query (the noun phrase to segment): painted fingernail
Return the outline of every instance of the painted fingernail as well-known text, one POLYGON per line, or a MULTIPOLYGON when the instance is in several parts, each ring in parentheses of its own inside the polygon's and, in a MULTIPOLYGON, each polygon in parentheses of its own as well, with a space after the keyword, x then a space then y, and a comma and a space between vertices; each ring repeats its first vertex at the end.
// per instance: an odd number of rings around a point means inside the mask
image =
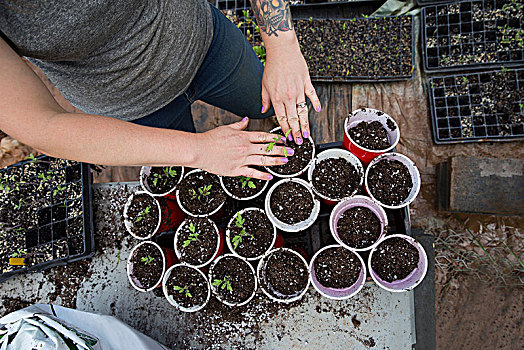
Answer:
POLYGON ((288 158, 282 158, 282 163, 287 163, 288 162, 288 158))
POLYGON ((305 131, 303 135, 305 137, 303 138, 308 138, 309 136, 309 132, 307 131, 305 131))
POLYGON ((316 109, 317 112, 320 112, 321 111, 321 107, 319 105, 316 109))
POLYGON ((297 138, 296 143, 296 144, 301 145, 303 143, 302 138, 297 138))
POLYGON ((282 142, 286 142, 286 138, 283 136, 282 135, 281 140, 282 142))
POLYGON ((261 113, 264 113, 265 111, 265 107, 263 106, 261 110, 261 113))
POLYGON ((293 137, 290 133, 288 136, 288 140, 291 141, 293 140, 293 137))
POLYGON ((271 175, 269 175, 267 176, 268 180, 272 180, 273 178, 273 176, 271 175))
POLYGON ((242 120, 242 122, 247 120, 248 118, 249 117, 244 117, 242 120))
POLYGON ((288 148, 287 150, 287 154, 289 155, 293 155, 295 153, 293 149, 288 148))

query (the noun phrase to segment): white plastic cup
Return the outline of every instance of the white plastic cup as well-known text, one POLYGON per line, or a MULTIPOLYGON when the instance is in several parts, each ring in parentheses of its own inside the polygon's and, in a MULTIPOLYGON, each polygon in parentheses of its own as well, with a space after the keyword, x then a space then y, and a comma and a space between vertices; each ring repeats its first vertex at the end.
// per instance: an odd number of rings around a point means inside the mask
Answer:
POLYGON ((125 204, 124 209, 123 215, 124 219, 124 224, 128 232, 135 238, 141 240, 147 240, 154 236, 158 231, 160 227, 161 223, 162 213, 160 205, 157 199, 147 192, 145 191, 137 191, 129 196, 125 204), (158 209, 158 222, 154 230, 149 235, 145 237, 141 237, 135 234, 132 230, 132 223, 128 215, 128 211, 132 203, 134 196, 138 195, 143 194, 150 196, 154 201, 158 209))
POLYGON ((262 254, 258 256, 250 258, 240 255, 233 247, 231 240, 231 231, 229 228, 236 220, 238 213, 243 214, 247 211, 258 211, 265 215, 266 215, 265 211, 259 208, 252 207, 243 209, 238 212, 232 217, 228 223, 226 231, 226 242, 229 249, 233 254, 249 261, 255 261, 261 258, 270 250, 274 247, 277 237, 277 233, 275 225, 271 221, 273 228, 273 238, 271 243, 268 249, 262 254))
POLYGON ((222 303, 228 306, 241 306, 246 304, 250 302, 253 298, 258 287, 256 274, 254 269, 252 265, 245 259, 235 255, 231 254, 224 254, 213 261, 209 269, 208 275, 208 279, 211 285, 211 289, 216 298, 222 303), (252 272, 255 284, 252 293, 249 298, 242 302, 237 304, 229 302, 223 299, 219 294, 215 292, 215 286, 212 286, 213 276, 213 270, 216 265, 219 261, 226 257, 232 257, 240 260, 244 262, 249 267, 252 272))
MULTIPOLYGON (((208 218, 205 218, 212 224, 215 229, 216 234, 217 238, 217 245, 215 250, 212 256, 209 260, 204 263, 200 265, 193 265, 187 262, 183 262, 185 265, 197 268, 201 268, 207 265, 216 258, 220 248, 221 242, 222 236, 221 238, 220 232, 218 228, 214 222, 208 218)), ((174 250, 177 258, 181 261, 181 253, 178 249, 178 245, 177 245, 181 230, 187 223, 188 219, 185 219, 179 226, 175 232, 174 241, 174 250)))
POLYGON ((344 246, 338 245, 329 245, 317 251, 311 260, 309 267, 312 284, 315 289, 322 295, 327 298, 335 300, 341 300, 348 299, 352 297, 358 293, 363 287, 366 281, 366 269, 365 264, 363 260, 358 253, 344 246), (341 289, 326 287, 324 286, 317 280, 314 265, 314 263, 318 255, 325 250, 331 248, 337 248, 340 247, 349 251, 357 257, 361 264, 361 269, 360 274, 357 280, 354 284, 349 287, 341 289))
POLYGON ((164 253, 162 249, 159 245, 154 242, 150 241, 144 241, 135 246, 131 251, 127 261, 127 276, 130 283, 135 289, 141 292, 147 292, 151 291, 156 288, 162 283, 162 279, 164 275, 166 267, 166 258, 164 253), (136 249, 145 244, 150 244, 156 247, 160 251, 162 258, 162 273, 158 281, 154 286, 149 288, 150 289, 145 289, 141 287, 139 282, 135 280, 132 276, 133 268, 133 263, 131 263, 131 259, 135 253, 136 249))
MULTIPOLYGON (((225 201, 218 207, 214 210, 211 212, 207 214, 196 214, 191 212, 182 205, 180 198, 180 190, 181 189, 177 188, 176 193, 176 197, 178 205, 180 208, 186 215, 196 217, 210 217, 219 212, 222 208, 225 203, 225 201)), ((199 169, 195 169, 190 171, 184 176, 184 178, 194 173, 201 172, 205 171, 200 169, 199 169)), ((211 174, 215 176, 221 177, 219 175, 211 174)))
POLYGON ((398 143, 400 138, 400 133, 398 125, 392 117, 381 111, 370 108, 361 108, 356 110, 355 110, 345 119, 344 126, 344 135, 343 146, 356 156, 366 165, 374 158, 381 154, 388 152, 394 149, 398 143), (388 134, 388 139, 391 145, 387 148, 382 150, 372 150, 362 146, 357 143, 350 137, 349 130, 357 125, 361 122, 365 122, 369 123, 375 121, 380 122, 388 134), (396 126, 392 131, 387 124, 388 119, 396 126))
POLYGON ((149 176, 152 168, 151 166, 142 166, 141 169, 139 179, 141 187, 144 191, 151 195, 155 197, 163 197, 173 192, 178 184, 180 183, 184 176, 184 173, 185 169, 182 165, 181 169, 181 173, 178 182, 171 189, 164 193, 158 194, 152 193, 151 189, 145 180, 145 178, 149 176))
MULTIPOLYGON (((268 172, 277 177, 282 178, 293 178, 302 174, 309 168, 313 161, 315 157, 315 153, 316 151, 314 142, 311 136, 308 137, 312 145, 312 158, 308 164, 301 170, 294 174, 284 175, 277 173, 273 171, 271 166, 267 166, 265 167, 268 172)), ((281 130, 281 127, 277 127, 273 129, 268 133, 273 133, 279 130, 281 130)))
POLYGON ((290 179, 283 179, 275 183, 269 190, 266 196, 265 203, 265 210, 269 219, 277 228, 287 232, 297 232, 302 231, 310 227, 314 223, 317 218, 320 211, 320 202, 316 199, 312 189, 308 182, 302 179, 296 178, 290 179), (309 218, 299 223, 295 224, 288 224, 281 221, 275 217, 271 210, 270 206, 270 202, 271 196, 273 192, 277 187, 286 182, 293 182, 298 183, 304 186, 308 191, 311 195, 313 202, 313 209, 311 214, 309 218))
POLYGON ((311 184, 313 191, 320 197, 327 201, 332 202, 338 202, 344 199, 353 196, 361 187, 363 182, 364 176, 364 170, 362 164, 358 158, 350 152, 344 149, 334 148, 336 149, 330 149, 320 152, 316 157, 310 166, 308 170, 308 179, 311 184), (317 163, 330 158, 342 158, 348 161, 357 171, 359 175, 360 179, 358 184, 352 193, 346 197, 342 198, 331 198, 318 191, 313 184, 313 173, 317 163))
POLYGON ((373 159, 367 168, 365 174, 365 188, 372 200, 380 204, 382 207, 390 209, 399 209, 404 207, 408 205, 414 201, 418 194, 420 190, 421 182, 420 174, 414 162, 406 156, 399 153, 392 152, 383 154, 373 159), (387 205, 381 202, 373 196, 373 194, 368 185, 368 180, 369 172, 373 165, 379 162, 384 159, 389 160, 396 160, 400 162, 406 166, 410 174, 413 185, 411 190, 407 198, 403 202, 398 205, 387 205))
POLYGON ((221 177, 220 175, 220 181, 222 188, 227 195, 232 198, 237 200, 244 201, 251 200, 257 197, 262 194, 267 187, 269 183, 269 181, 265 181, 265 183, 264 185, 260 191, 254 195, 249 197, 244 197, 244 198, 236 196, 229 191, 224 184, 222 175, 221 177))
POLYGON ((257 276, 259 280, 259 284, 264 294, 274 301, 282 303, 289 303, 300 300, 304 296, 308 289, 311 281, 309 271, 308 265, 306 261, 302 255, 295 251, 291 249, 287 248, 277 248, 271 250, 265 254, 263 258, 259 262, 257 268, 257 276), (295 295, 286 295, 282 294, 275 290, 273 290, 274 295, 269 292, 266 288, 266 283, 262 283, 265 281, 265 267, 270 256, 274 253, 280 251, 286 251, 295 255, 300 258, 304 265, 305 270, 308 272, 308 278, 307 283, 304 289, 299 293, 295 295))
POLYGON ((413 289, 421 283, 427 273, 428 263, 427 255, 422 245, 413 238, 409 236, 398 234, 383 237, 371 251, 368 260, 368 266, 371 277, 379 287, 391 292, 405 292, 413 289), (372 268, 371 262, 374 253, 382 242, 395 237, 404 239, 414 246, 417 250, 419 254, 419 261, 417 267, 405 278, 401 280, 397 280, 392 282, 388 282, 381 279, 372 268))
POLYGON ((387 215, 382 207, 368 197, 359 195, 352 197, 344 200, 337 204, 332 211, 330 217, 330 230, 335 240, 341 245, 356 251, 366 251, 371 249, 376 246, 382 237, 386 234, 385 229, 387 227, 388 223, 387 215), (351 247, 342 241, 339 236, 337 230, 337 223, 344 212, 355 207, 363 207, 371 210, 380 221, 381 227, 381 232, 376 241, 368 247, 360 248, 351 247))
POLYGON ((209 282, 207 278, 203 272, 199 269, 193 266, 185 264, 177 264, 170 267, 165 273, 162 282, 162 287, 164 295, 170 304, 181 311, 189 313, 198 311, 204 308, 208 303, 210 299, 211 291, 209 282), (206 301, 201 305, 196 306, 192 308, 187 308, 182 306, 175 301, 173 297, 168 294, 167 287, 167 282, 171 274, 174 269, 181 266, 190 268, 202 275, 206 281, 207 285, 207 294, 206 301))

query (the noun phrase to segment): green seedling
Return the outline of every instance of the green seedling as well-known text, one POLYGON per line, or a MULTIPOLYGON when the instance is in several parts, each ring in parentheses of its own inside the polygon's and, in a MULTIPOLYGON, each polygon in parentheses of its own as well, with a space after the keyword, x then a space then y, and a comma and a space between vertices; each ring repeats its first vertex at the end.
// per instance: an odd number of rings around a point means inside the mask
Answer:
POLYGON ((234 250, 236 250, 238 246, 242 241, 244 236, 245 237, 249 237, 253 239, 254 239, 254 235, 252 234, 248 234, 243 226, 244 222, 245 224, 245 219, 243 218, 242 217, 240 213, 237 213, 236 217, 236 221, 235 223, 237 227, 241 229, 240 233, 235 235, 231 240, 233 247, 234 250))
POLYGON ((151 263, 154 259, 154 258, 148 255, 149 256, 143 257, 141 258, 141 262, 143 262, 147 265, 151 263))
POLYGON ((177 174, 176 170, 171 167, 164 167, 163 170, 163 174, 159 174, 155 173, 153 175, 154 177, 153 182, 153 186, 157 186, 159 180, 163 180, 163 185, 165 185, 169 179, 169 178, 173 178, 177 176, 177 174))
MULTIPOLYGON (((276 144, 276 142, 280 141, 280 137, 275 137, 273 138, 274 142, 269 143, 267 147, 266 148, 266 152, 270 152, 276 144)), ((290 129, 285 133, 284 138, 287 138, 291 132, 291 129, 290 129)), ((286 150, 285 152, 287 152, 286 150)))
POLYGON ((242 184, 242 188, 244 188, 247 186, 252 189, 256 188, 256 185, 251 181, 251 177, 239 176, 238 178, 241 184, 242 184))
POLYGON ((15 211, 16 210, 21 208, 22 204, 24 204, 24 203, 23 199, 19 199, 18 205, 17 203, 14 207, 15 211))
POLYGON ((469 79, 468 81, 467 77, 463 76, 462 79, 463 83, 466 85, 469 83, 469 79))
POLYGON ((180 287, 175 285, 174 288, 174 290, 179 292, 180 293, 184 293, 186 297, 187 297, 191 298, 192 296, 189 291, 187 285, 183 287, 180 287))
POLYGON ((139 215, 135 221, 135 222, 139 222, 147 217, 151 216, 150 215, 151 206, 147 206, 144 210, 139 213, 139 215))
POLYGON ((200 234, 196 232, 196 227, 192 224, 194 223, 190 223, 189 228, 190 232, 191 232, 188 238, 188 239, 183 242, 183 247, 187 247, 190 243, 198 240, 198 235, 200 234))
POLYGON ((504 74, 510 71, 512 70, 507 68, 506 68, 503 66, 501 66, 501 72, 504 74))
POLYGON ((38 158, 37 160, 33 153, 30 154, 30 155, 25 158, 31 162, 29 163, 34 163, 38 162, 38 158))
POLYGON ((197 199, 200 201, 203 198, 209 195, 212 187, 212 185, 205 185, 205 186, 198 188, 196 192, 194 189, 190 189, 189 192, 191 196, 192 200, 197 199))
POLYGON ((27 251, 24 250, 20 248, 18 249, 17 250, 17 251, 13 253, 11 257, 16 258, 22 257, 23 256, 27 254, 27 251))
POLYGON ((226 289, 226 287, 228 291, 233 292, 233 289, 227 277, 223 277, 225 278, 223 280, 219 279, 214 279, 212 283, 213 286, 223 289, 226 289))
POLYGON ((64 186, 59 185, 54 189, 53 194, 53 196, 57 196, 58 193, 63 191, 67 188, 64 184, 64 186))

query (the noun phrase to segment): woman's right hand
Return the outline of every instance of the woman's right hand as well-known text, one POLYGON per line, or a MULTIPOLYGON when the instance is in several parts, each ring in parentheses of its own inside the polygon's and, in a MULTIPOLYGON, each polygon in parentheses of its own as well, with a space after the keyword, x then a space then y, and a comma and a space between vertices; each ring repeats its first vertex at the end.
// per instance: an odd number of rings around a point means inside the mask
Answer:
MULTIPOLYGON (((248 118, 246 117, 241 121, 229 125, 221 126, 207 132, 195 135, 197 138, 197 156, 193 167, 202 169, 218 175, 229 176, 243 176, 265 180, 274 178, 270 174, 253 168, 248 166, 269 166, 285 164, 288 160, 284 152, 284 147, 277 145, 284 143, 284 139, 282 135, 278 135, 262 132, 252 132, 244 131, 248 124, 248 118), (268 144, 275 143, 271 150, 268 151, 268 144)), ((294 150, 286 147, 288 156, 293 154, 294 150)))

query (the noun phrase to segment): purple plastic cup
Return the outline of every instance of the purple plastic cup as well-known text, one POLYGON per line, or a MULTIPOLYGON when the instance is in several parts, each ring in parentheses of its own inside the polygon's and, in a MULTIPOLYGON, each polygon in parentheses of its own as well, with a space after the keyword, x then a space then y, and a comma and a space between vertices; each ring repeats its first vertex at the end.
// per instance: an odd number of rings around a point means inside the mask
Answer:
POLYGON ((392 152, 383 154, 373 159, 367 168, 365 174, 365 188, 371 199, 380 204, 382 207, 390 209, 399 209, 404 207, 408 205, 414 201, 418 194, 420 190, 421 183, 421 179, 419 171, 414 162, 404 155, 397 153, 392 152), (379 162, 384 159, 391 160, 396 160, 402 163, 407 167, 412 179, 413 186, 407 198, 403 202, 398 205, 387 205, 381 202, 373 196, 368 184, 368 179, 369 171, 373 165, 379 162))
POLYGON ((427 273, 428 263, 427 255, 422 245, 413 238, 409 236, 399 234, 395 234, 383 238, 378 243, 370 252, 368 260, 368 267, 371 277, 379 287, 391 292, 403 292, 411 290, 421 283, 427 273), (392 282, 388 282, 381 279, 372 268, 371 261, 374 253, 379 245, 384 241, 395 237, 405 239, 415 247, 419 253, 419 259, 418 266, 405 278, 401 280, 397 280, 392 282))
POLYGON ((388 224, 387 216, 383 208, 370 198, 365 196, 358 195, 344 200, 336 205, 332 211, 330 217, 330 230, 335 240, 341 245, 356 251, 366 251, 371 249, 376 246, 381 239, 385 234, 385 228, 388 224), (371 245, 367 247, 356 249, 358 248, 351 247, 342 241, 339 236, 337 230, 337 225, 338 221, 344 212, 353 207, 364 207, 369 209, 379 218, 381 225, 381 232, 377 240, 371 245))
POLYGON ((344 246, 338 245, 330 245, 321 249, 315 254, 311 260, 309 267, 312 285, 321 295, 330 299, 337 300, 342 300, 347 299, 357 294, 363 287, 366 281, 366 268, 365 264, 363 260, 358 253, 344 246), (347 288, 340 289, 325 287, 317 280, 315 271, 314 267, 314 263, 317 256, 323 251, 330 248, 336 248, 341 247, 348 250, 352 253, 357 257, 361 264, 361 269, 360 274, 356 282, 351 286, 347 288))

